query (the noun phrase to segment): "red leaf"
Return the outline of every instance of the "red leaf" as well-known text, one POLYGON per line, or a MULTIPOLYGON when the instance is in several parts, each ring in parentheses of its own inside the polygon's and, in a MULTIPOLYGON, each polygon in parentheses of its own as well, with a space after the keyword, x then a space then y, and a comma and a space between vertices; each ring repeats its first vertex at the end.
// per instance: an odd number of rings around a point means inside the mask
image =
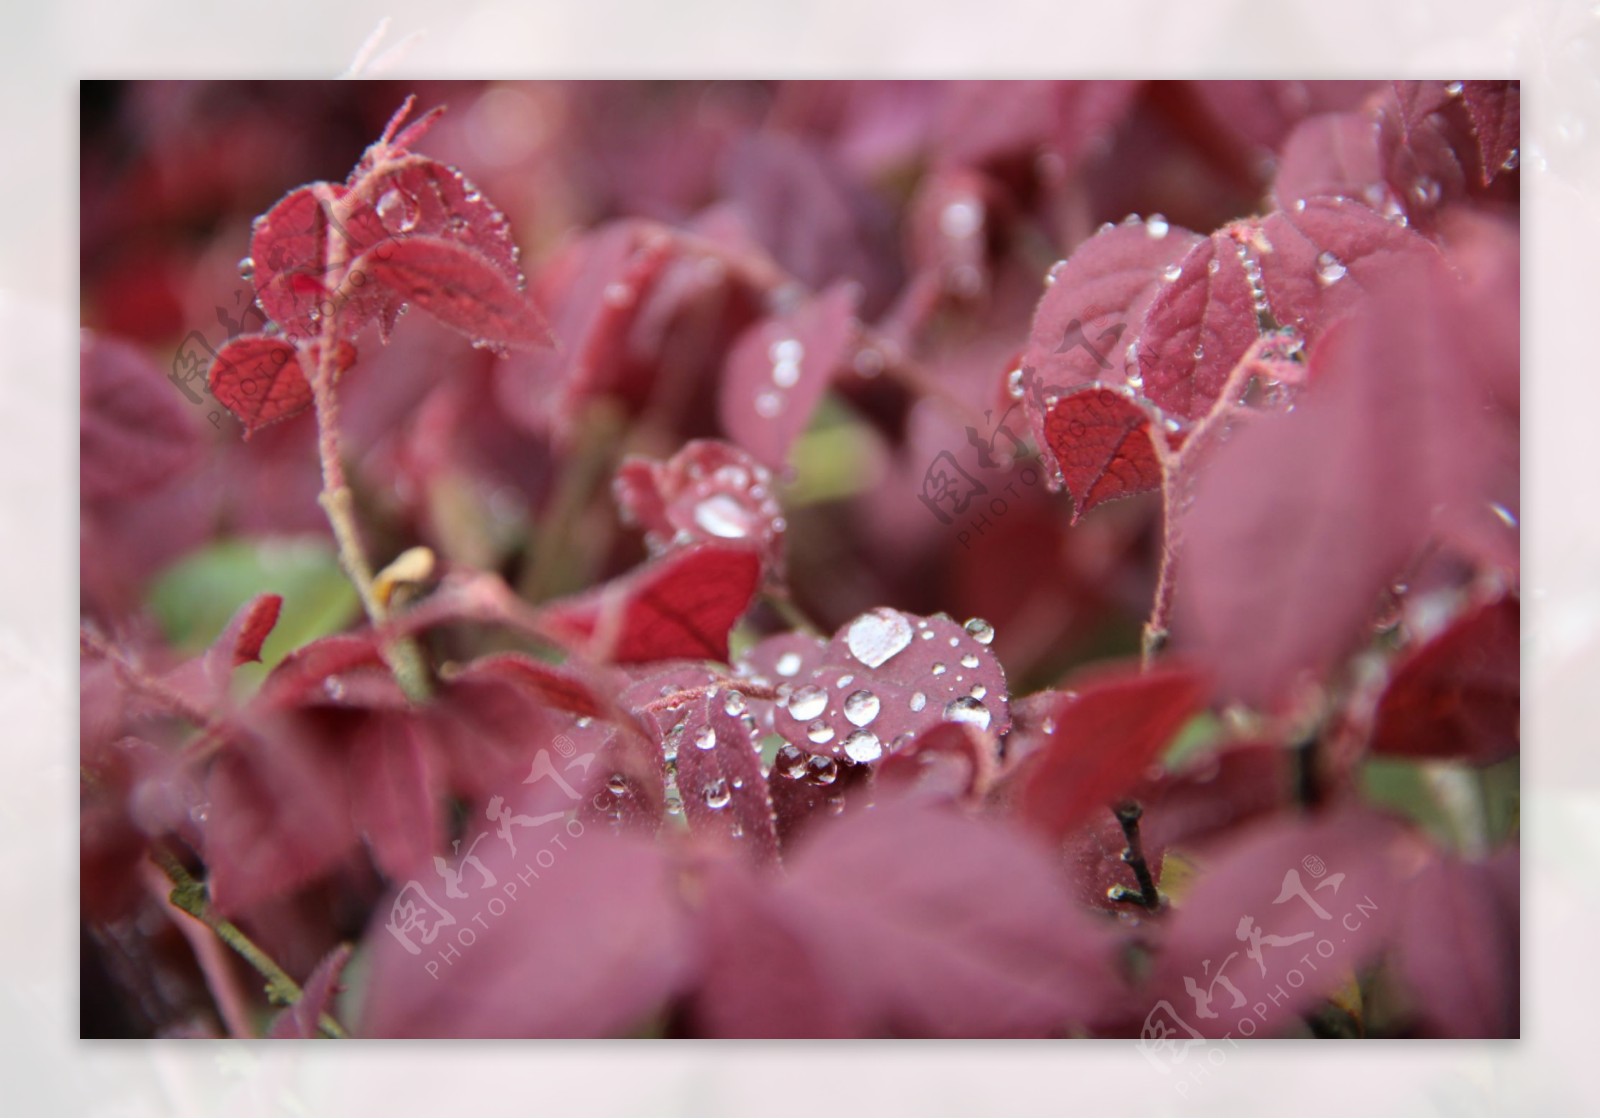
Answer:
POLYGON ((85 501, 101 501, 132 496, 155 486, 177 474, 196 459, 202 448, 195 429, 184 413, 179 386, 166 384, 159 370, 139 349, 83 330, 80 351, 80 494, 85 501))
POLYGON ((674 893, 665 854, 652 844, 607 835, 600 828, 568 829, 561 846, 547 845, 548 861, 527 850, 511 857, 503 843, 484 841, 475 852, 488 876, 463 863, 448 869, 459 877, 459 898, 449 896, 437 878, 409 882, 380 909, 368 936, 372 971, 359 1021, 362 1035, 381 1037, 591 1037, 616 1035, 640 1024, 682 984, 689 964, 684 915, 674 893))
POLYGON ((743 699, 732 700, 733 692, 710 690, 692 702, 681 722, 664 740, 668 757, 675 756, 677 781, 690 829, 696 834, 719 837, 760 865, 778 861, 778 842, 771 799, 761 765, 760 751, 743 717, 743 699))
POLYGON ((596 692, 600 682, 587 680, 570 668, 553 666, 522 653, 510 652, 480 657, 457 669, 451 677, 451 682, 464 684, 482 681, 501 681, 529 689, 545 703, 583 717, 602 717, 611 711, 611 704, 596 692))
POLYGON ((1438 524, 1436 508, 1478 509, 1515 485, 1516 431, 1500 424, 1489 404, 1497 344, 1484 333, 1495 320, 1469 303, 1441 267, 1398 268, 1362 312, 1312 351, 1311 382, 1294 414, 1265 417, 1229 438, 1196 482, 1194 501, 1182 515, 1183 554, 1174 586, 1178 641, 1214 668, 1223 695, 1260 704, 1281 696, 1304 670, 1319 671, 1367 639, 1377 597, 1438 524))
POLYGON ((514 282, 474 248, 437 237, 409 236, 373 250, 351 265, 351 276, 365 273, 406 302, 413 303, 477 342, 490 344, 549 345, 553 340, 540 312, 514 282))
POLYGON ((321 305, 330 293, 326 278, 328 222, 316 189, 326 184, 310 184, 290 192, 253 223, 250 247, 250 264, 258 301, 268 318, 302 340, 319 336, 321 305))
POLYGON ((1215 404, 1235 364, 1259 337, 1254 295, 1241 250, 1225 233, 1216 233, 1189 251, 1173 273, 1170 267, 1148 307, 1137 337, 1138 366, 1145 396, 1169 414, 1191 421, 1205 416, 1215 404))
POLYGON ((292 1005, 277 1015, 269 1029, 268 1036, 275 1039, 312 1039, 320 1036, 318 1021, 321 1014, 332 1012, 335 997, 340 991, 339 979, 352 954, 350 945, 341 945, 321 961, 302 987, 302 997, 292 1005))
POLYGON ((612 488, 624 520, 642 528, 651 553, 658 556, 673 547, 690 542, 735 539, 749 540, 761 549, 764 566, 782 572, 784 522, 771 473, 740 448, 717 440, 692 440, 664 463, 631 454, 619 465, 612 488))
POLYGON ((1502 171, 1515 169, 1520 140, 1520 81, 1464 81, 1462 95, 1480 148, 1482 181, 1487 187, 1502 171))
POLYGON ((936 800, 959 800, 973 802, 982 798, 993 779, 997 765, 998 747, 995 738, 986 731, 965 723, 940 723, 921 732, 908 744, 888 756, 874 773, 875 783, 881 787, 901 787, 912 796, 926 796, 936 800))
POLYGON ((1044 426, 1052 398, 1082 386, 1125 383, 1127 371, 1126 350, 1150 300, 1156 293, 1164 271, 1203 241, 1197 234, 1158 222, 1126 224, 1104 229, 1077 247, 1068 260, 1052 269, 1050 281, 1034 313, 1028 343, 1022 355, 1024 406, 1036 441, 1048 467, 1054 467, 1044 426))
POLYGON ((1512 847, 1484 863, 1470 863, 1443 857, 1407 885, 1395 953, 1397 972, 1409 997, 1408 1008, 1428 1036, 1464 1038, 1514 1038, 1520 1036, 1520 956, 1519 851, 1512 847))
POLYGON ((1241 230, 1248 246, 1256 246, 1265 291, 1272 313, 1279 323, 1296 327, 1309 343, 1316 340, 1327 327, 1362 301, 1370 290, 1409 258, 1437 259, 1437 252, 1424 238, 1404 226, 1385 219, 1364 204, 1344 199, 1311 199, 1303 209, 1278 210, 1260 221, 1257 236, 1241 230))
POLYGON ((784 468, 794 440, 805 430, 817 405, 836 372, 853 352, 859 326, 855 319, 860 298, 860 286, 843 281, 802 304, 791 313, 762 320, 741 334, 728 354, 719 401, 720 422, 731 438, 771 469, 784 468))
POLYGON ((1089 510, 1102 503, 1162 488, 1166 472, 1154 446, 1150 412, 1131 398, 1111 389, 1087 388, 1061 397, 1046 413, 1043 426, 1046 443, 1060 468, 1062 479, 1073 500, 1072 522, 1076 524, 1089 510))
POLYGON ((701 543, 668 555, 593 591, 549 605, 540 613, 544 623, 554 632, 586 643, 590 657, 621 664, 654 661, 681 657, 725 661, 728 654, 728 633, 747 609, 760 581, 760 560, 756 551, 731 545, 701 543))
POLYGON ((1454 621, 1449 628, 1410 654, 1396 670, 1377 708, 1371 748, 1375 753, 1399 756, 1465 759, 1476 764, 1489 764, 1517 754, 1520 746, 1520 604, 1514 596, 1481 606, 1454 621))
MULTIPOLYGON (((263 335, 243 335, 232 340, 218 355, 211 368, 209 382, 213 395, 244 424, 246 437, 265 426, 295 416, 312 405, 312 389, 301 363, 301 351, 280 338, 263 335)), ((355 362, 355 350, 347 343, 339 342, 334 368, 335 379, 355 362)), ((317 360, 318 347, 314 342, 304 351, 312 362, 317 360)))
POLYGON ((277 622, 282 603, 282 596, 263 593, 239 609, 217 638, 203 655, 180 666, 166 677, 167 683, 187 696, 201 709, 208 710, 223 703, 235 668, 246 663, 259 661, 262 646, 277 622))
POLYGON ((1078 688, 1076 696, 1065 699, 1055 712, 1055 729, 1046 745, 1036 753, 1021 778, 1024 783, 1019 807, 1023 817, 1052 836, 1062 837, 1135 788, 1146 770, 1201 707, 1206 694, 1203 679, 1196 671, 1180 667, 1162 667, 1138 675, 1120 671, 1078 688))
POLYGON ((1165 774, 1140 788, 1135 795, 1144 810, 1140 834, 1149 846, 1193 849, 1216 842, 1243 823, 1288 809, 1294 803, 1296 770, 1294 753, 1281 743, 1267 742, 1229 745, 1200 758, 1176 772, 1165 774))

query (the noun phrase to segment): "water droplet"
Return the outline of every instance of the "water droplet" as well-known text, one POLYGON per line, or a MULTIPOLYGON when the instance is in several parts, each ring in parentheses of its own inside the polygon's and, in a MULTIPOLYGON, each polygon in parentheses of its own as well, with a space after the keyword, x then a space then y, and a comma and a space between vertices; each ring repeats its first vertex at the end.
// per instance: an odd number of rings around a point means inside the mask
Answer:
POLYGON ((1518 148, 1512 148, 1504 160, 1501 165, 1501 169, 1509 172, 1518 169, 1520 157, 1518 148))
POLYGON ((242 278, 249 280, 252 278, 254 270, 254 263, 253 258, 249 256, 244 256, 238 263, 238 271, 242 278))
POLYGON ((804 775, 806 769, 808 754, 789 743, 784 743, 778 750, 775 756, 774 763, 777 770, 787 778, 797 779, 804 775))
POLYGON ((780 362, 773 365, 772 376, 773 383, 780 388, 791 388, 798 383, 800 372, 800 366, 793 362, 780 362))
POLYGON ((1151 214, 1146 223, 1146 234, 1153 239, 1163 239, 1168 234, 1170 226, 1168 221, 1161 213, 1151 214))
POLYGON ((987 688, 981 684, 974 684, 969 690, 969 695, 976 699, 980 700, 986 697, 987 693, 987 688))
POLYGON ((833 758, 825 755, 813 755, 806 761, 806 771, 817 784, 824 785, 831 785, 837 778, 837 764, 833 758))
POLYGON ((714 536, 722 538, 741 538, 750 534, 751 519, 746 509, 736 498, 724 493, 717 493, 703 499, 695 507, 693 516, 697 526, 714 536))
POLYGON ((714 729, 708 725, 699 729, 694 736, 694 742, 697 748, 704 750, 712 749, 716 744, 717 739, 714 729))
POLYGON ((1163 270, 1162 277, 1165 281, 1170 282, 1177 280, 1182 273, 1181 266, 1177 263, 1173 263, 1166 266, 1163 270))
POLYGON ((785 338, 774 341, 769 347, 768 352, 770 360, 775 364, 798 364, 804 356, 804 346, 798 339, 790 338, 785 338))
POLYGON ((1214 256, 1207 264, 1207 272, 1211 275, 1216 275, 1220 270, 1220 260, 1214 256))
POLYGON ((1463 89, 1463 83, 1460 81, 1452 81, 1447 83, 1444 88, 1446 93, 1451 97, 1455 97, 1460 95, 1463 89))
POLYGON ((681 797, 675 794, 671 794, 666 799, 665 803, 668 814, 672 816, 680 816, 683 812, 683 806, 681 797))
POLYGON ((934 636, 933 632, 929 629, 923 629, 919 635, 922 640, 932 640, 934 636))
POLYGON ((944 710, 944 719, 951 721, 968 723, 986 730, 990 723, 990 711, 978 700, 970 696, 959 696, 948 703, 944 710))
POLYGON ((882 753, 882 746, 877 736, 868 730, 857 730, 848 736, 842 744, 847 756, 858 763, 869 763, 878 759, 882 753))
POLYGON ((976 654, 968 653, 961 657, 960 663, 963 667, 971 669, 977 668, 980 662, 976 654))
POLYGON ((1498 503, 1491 503, 1489 508, 1506 526, 1517 529, 1519 522, 1515 514, 1505 506, 1498 503))
POLYGON ((755 401, 755 411, 764 418, 774 418, 783 411, 784 401, 780 393, 769 389, 757 394, 755 401))
POLYGON ((993 627, 985 619, 975 617, 967 620, 963 627, 968 634, 981 645, 987 646, 992 642, 995 635, 993 627))
POLYGON ((1193 356, 1195 360, 1202 360, 1205 355, 1205 349, 1203 343, 1195 347, 1193 351, 1193 356))
POLYGON ((1051 735, 1055 733, 1056 727, 1056 721, 1051 717, 1046 717, 1041 724, 1041 729, 1044 734, 1051 735))
POLYGON ((327 697, 336 701, 343 699, 346 693, 346 687, 341 678, 335 675, 331 675, 324 679, 323 689, 327 697))
POLYGON ((846 673, 837 678, 836 682, 836 686, 843 688, 851 684, 854 680, 853 674, 846 673))
POLYGON ((909 700, 909 707, 912 712, 920 712, 925 708, 926 702, 926 696, 921 690, 913 693, 909 700))
POLYGON ((801 658, 799 654, 791 651, 783 653, 776 662, 776 670, 779 675, 792 678, 798 671, 801 664, 801 658))
POLYGON ((893 609, 881 607, 857 617, 850 625, 846 634, 847 647, 853 656, 868 667, 875 668, 881 666, 911 643, 912 627, 904 615, 893 609))
POLYGON ((937 676, 943 675, 947 670, 945 665, 941 662, 935 662, 931 667, 931 671, 932 675, 937 676))
POLYGON ((1423 175, 1418 178, 1413 187, 1413 193, 1418 202, 1423 206, 1428 207, 1436 206, 1440 200, 1442 193, 1441 185, 1437 180, 1430 176, 1423 175))
POLYGON ((962 239, 974 235, 981 227, 983 220, 983 206, 971 200, 959 200, 951 203, 942 210, 939 219, 940 230, 946 236, 953 239, 962 239))
POLYGON ((815 744, 826 744, 834 738, 834 731, 828 724, 820 719, 816 719, 807 728, 808 739, 815 744))
POLYGON ((1318 255, 1315 262, 1316 276, 1318 283, 1324 286, 1330 286, 1343 278, 1347 272, 1347 268, 1332 252, 1324 251, 1318 255))
POLYGON ((737 716, 745 712, 746 706, 745 698, 741 692, 736 690, 732 690, 725 696, 723 707, 726 714, 730 716, 737 716))
POLYGON ((789 697, 788 710, 795 719, 805 721, 818 717, 827 706, 828 694, 824 689, 815 684, 808 684, 798 689, 789 697))
POLYGON ((727 806, 731 799, 731 793, 726 778, 720 778, 705 785, 702 793, 704 802, 709 809, 719 810, 727 806))
POLYGON ((628 788, 626 780, 622 774, 618 773, 613 773, 607 780, 606 787, 609 792, 616 796, 620 796, 626 793, 628 788))
POLYGON ((1306 201, 1303 197, 1295 200, 1293 207, 1296 212, 1303 212, 1306 207, 1306 201))
POLYGON ((880 708, 880 701, 873 692, 863 689, 850 694, 844 702, 843 708, 845 716, 854 726, 864 727, 870 724, 878 715, 880 708))
POLYGON ((1023 371, 1020 367, 1010 371, 1007 376, 1006 386, 1008 395, 1013 399, 1020 400, 1024 395, 1024 376, 1023 371))

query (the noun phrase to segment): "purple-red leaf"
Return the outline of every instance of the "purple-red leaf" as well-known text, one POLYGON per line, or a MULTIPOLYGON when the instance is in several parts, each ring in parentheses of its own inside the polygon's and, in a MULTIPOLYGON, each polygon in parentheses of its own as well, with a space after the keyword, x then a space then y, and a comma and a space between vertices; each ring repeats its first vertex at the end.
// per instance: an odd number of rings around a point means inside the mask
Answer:
POLYGON ((386 876, 397 881, 418 870, 433 853, 443 849, 444 807, 437 765, 432 756, 436 748, 425 721, 414 712, 377 712, 362 721, 355 734, 350 759, 351 820, 373 852, 376 863, 386 876))
POLYGON ((615 1035, 640 1024, 682 984, 690 963, 684 913, 675 895, 666 855, 652 843, 610 835, 598 827, 567 827, 549 845, 512 854, 488 829, 479 830, 473 864, 465 860, 474 843, 463 841, 463 857, 446 865, 444 875, 409 881, 379 909, 368 934, 372 971, 358 1026, 364 1037, 595 1037, 615 1035), (445 881, 454 883, 457 897, 449 893, 445 881))
POLYGON ((1145 396, 1170 415, 1190 422, 1205 416, 1215 405, 1234 366, 1259 337, 1254 293, 1246 272, 1243 249, 1224 233, 1216 233, 1190 250, 1174 270, 1169 267, 1145 314, 1137 336, 1138 366, 1145 396))
POLYGON ((1480 606, 1454 621, 1446 630, 1409 655, 1396 670, 1378 706, 1372 740, 1373 752, 1398 756, 1466 759, 1477 764, 1488 764, 1516 754, 1520 746, 1520 605, 1514 596, 1480 606))
POLYGON ((311 1039, 319 1036, 319 1018, 324 1013, 331 1013, 335 998, 342 989, 339 979, 352 954, 351 945, 341 945, 323 959, 303 985, 301 998, 277 1015, 269 1029, 268 1036, 275 1039, 311 1039))
POLYGON ((437 237, 410 236, 373 250, 353 264, 351 273, 364 272, 374 282, 385 286, 404 302, 413 303, 477 342, 506 345, 549 345, 552 339, 544 318, 525 293, 478 249, 437 237))
POLYGON ((1480 150, 1482 182, 1487 185, 1503 172, 1516 168, 1520 141, 1520 81, 1464 81, 1462 95, 1480 150))
POLYGON ((1073 500, 1072 520, 1074 524, 1098 504, 1162 488, 1166 471, 1156 449, 1151 412, 1129 396, 1111 389, 1089 388, 1064 395, 1046 411, 1043 428, 1046 445, 1060 468, 1062 481, 1073 500))
MULTIPOLYGON (((313 342, 304 352, 280 338, 263 335, 243 335, 232 340, 218 355, 210 370, 209 382, 213 395, 244 424, 246 437, 265 426, 293 417, 311 406, 314 394, 301 363, 302 353, 312 362, 318 361, 319 345, 313 342)), ((355 349, 347 343, 338 341, 332 372, 335 379, 355 361, 355 349)))
POLYGON ((84 500, 97 501, 134 495, 167 480, 195 459, 201 449, 196 430, 186 417, 179 393, 144 354, 128 344, 83 331, 80 352, 80 492, 84 500))
POLYGON ((761 767, 760 752, 746 719, 744 698, 737 691, 709 690, 690 703, 681 721, 666 737, 667 755, 676 757, 676 778, 689 826, 695 834, 721 838, 759 864, 771 864, 778 859, 778 841, 771 798, 761 767))
POLYGON ((1295 209, 1299 203, 1321 197, 1350 197, 1366 201, 1378 210, 1389 200, 1378 145, 1378 132, 1375 121, 1366 113, 1327 113, 1306 119, 1297 126, 1285 142, 1272 187, 1272 197, 1277 210, 1295 209))
POLYGON ((853 352, 858 327, 855 317, 860 299, 860 286, 845 280, 808 300, 791 313, 769 318, 750 327, 734 344, 728 356, 720 395, 720 422, 731 438, 771 469, 783 469, 793 442, 805 429, 834 374, 853 352))
POLYGON ((1203 678, 1190 668, 1168 666, 1141 673, 1117 672, 1079 687, 1074 695, 1064 698, 1054 714, 1055 729, 1019 776, 1023 784, 1019 807, 1023 817, 1049 835, 1061 838, 1134 789, 1148 766, 1155 761, 1189 719, 1202 708, 1206 690, 1203 678))

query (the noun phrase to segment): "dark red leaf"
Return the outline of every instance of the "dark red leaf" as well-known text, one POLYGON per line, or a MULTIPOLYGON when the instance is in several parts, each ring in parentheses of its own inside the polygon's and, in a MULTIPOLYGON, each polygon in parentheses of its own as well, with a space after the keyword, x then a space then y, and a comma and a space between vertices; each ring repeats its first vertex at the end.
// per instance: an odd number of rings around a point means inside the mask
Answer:
POLYGON ((1090 509, 1105 502, 1161 489, 1166 471, 1155 447, 1151 411, 1123 393, 1104 388, 1087 388, 1064 395, 1047 410, 1043 424, 1046 443, 1060 468, 1063 482, 1073 500, 1072 520, 1075 525, 1090 509))
MULTIPOLYGON (((317 360, 318 346, 314 342, 304 352, 280 338, 261 335, 243 335, 232 340, 218 355, 211 368, 209 382, 213 395, 244 424, 246 437, 263 427, 294 416, 310 407, 313 401, 312 389, 301 363, 302 353, 313 362, 317 360)), ((355 362, 355 350, 348 343, 339 342, 333 369, 335 379, 355 362)))
POLYGON ((1215 405, 1233 367, 1259 337, 1254 291, 1246 273, 1243 249, 1224 233, 1216 233, 1190 250, 1174 270, 1170 265, 1144 316, 1137 337, 1138 368, 1144 395, 1170 415, 1190 421, 1203 417, 1215 405))
POLYGON ((332 1013, 335 997, 342 990, 339 979, 352 954, 352 946, 342 945, 325 957, 302 986, 302 997, 292 1005, 277 1015, 269 1029, 268 1036, 275 1039, 310 1039, 320 1037, 319 1018, 324 1013, 332 1013))
POLYGON ((540 616, 554 633, 585 643, 591 657, 621 664, 680 658, 727 660, 728 635, 735 622, 745 613, 760 581, 760 558, 754 550, 725 544, 698 544, 665 556, 601 588, 546 606, 540 616))
POLYGON ((1465 759, 1476 764, 1488 764, 1516 754, 1520 747, 1520 604, 1514 596, 1483 605, 1455 620, 1446 630, 1410 654, 1396 670, 1378 706, 1371 745, 1375 753, 1399 756, 1465 759))
POLYGON ((451 896, 437 876, 408 882, 380 908, 368 935, 372 970, 358 1025, 361 1035, 381 1037, 592 1037, 616 1035, 641 1024, 684 982, 689 964, 687 932, 665 854, 651 843, 609 835, 599 828, 569 827, 558 834, 562 842, 512 854, 485 829, 474 856, 483 869, 461 860, 445 868, 460 897, 451 896))
POLYGON ((929 797, 935 800, 976 802, 985 795, 997 769, 998 746, 995 738, 986 731, 966 723, 940 723, 917 734, 911 742, 888 756, 874 772, 875 783, 882 788, 902 788, 908 795, 929 797))
POLYGON ((188 390, 166 382, 158 368, 142 352, 124 343, 84 331, 80 342, 80 494, 85 501, 101 501, 132 496, 168 480, 196 459, 201 447, 195 427, 185 414, 181 393, 188 390))
POLYGON ((316 189, 327 184, 310 184, 290 192, 254 223, 250 245, 250 265, 258 301, 268 318, 299 339, 309 339, 320 335, 321 304, 331 295, 327 267, 328 245, 328 222, 316 189))
POLYGON ((600 717, 610 712, 613 706, 598 694, 596 688, 604 685, 602 681, 587 679, 571 667, 557 667, 524 654, 512 652, 480 657, 457 669, 451 676, 452 682, 502 681, 529 689, 545 703, 580 716, 600 717))
POLYGON ((235 668, 246 663, 259 661, 262 645, 276 624, 282 604, 281 595, 263 593, 239 609, 218 637, 203 655, 180 666, 166 677, 167 683, 182 693, 203 710, 210 710, 224 701, 235 668))
POLYGON ((832 378, 854 352, 859 325, 855 318, 860 298, 860 287, 846 280, 807 300, 791 313, 769 318, 750 327, 735 343, 728 356, 719 397, 720 421, 730 437, 772 470, 784 469, 792 444, 805 429, 832 378))
POLYGON ((1520 1036, 1520 880, 1519 851, 1513 847, 1480 864, 1442 857, 1407 885, 1395 952, 1396 969, 1408 997, 1408 1009, 1428 1036, 1463 1038, 1514 1038, 1520 1036))
POLYGON ((1203 704, 1206 692, 1204 678, 1193 669, 1167 666, 1140 673, 1123 670, 1083 684, 1054 713, 1055 729, 1019 778, 1024 782, 1019 807, 1022 817, 1051 836, 1062 837, 1136 788, 1148 767, 1203 704))
POLYGON ((1294 802, 1296 787, 1295 754, 1279 742, 1233 744, 1216 750, 1179 769, 1142 785, 1135 794, 1144 810, 1140 829, 1146 843, 1154 846, 1195 848, 1221 840, 1242 824, 1289 808, 1294 802))
POLYGON ((1463 110, 1454 101, 1443 82, 1392 82, 1390 91, 1376 106, 1379 135, 1379 150, 1388 187, 1413 225, 1431 229, 1441 204, 1463 195, 1467 179, 1463 156, 1475 161, 1477 154, 1463 110))
POLYGON ((773 806, 777 832, 784 851, 789 851, 799 838, 809 833, 816 824, 842 814, 852 805, 869 803, 873 797, 872 766, 824 753, 815 754, 787 742, 778 748, 768 776, 768 792, 773 806))
POLYGON ((364 273, 406 302, 413 303, 478 343, 510 345, 549 345, 553 339, 542 315, 525 293, 477 249, 441 238, 413 235, 379 247, 352 264, 351 274, 364 273))
POLYGON ((1462 94, 1480 149, 1482 182, 1487 186, 1502 172, 1515 169, 1520 146, 1520 81, 1464 81, 1462 94))

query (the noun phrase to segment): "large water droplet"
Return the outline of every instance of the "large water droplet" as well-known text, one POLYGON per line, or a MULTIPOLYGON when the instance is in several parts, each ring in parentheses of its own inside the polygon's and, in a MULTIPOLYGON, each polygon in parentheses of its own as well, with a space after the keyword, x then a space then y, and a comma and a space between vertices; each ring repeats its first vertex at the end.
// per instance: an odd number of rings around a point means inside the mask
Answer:
POLYGON ((905 615, 890 608, 880 607, 857 618, 850 625, 846 634, 846 643, 852 655, 868 667, 879 667, 904 649, 911 642, 913 630, 905 615))
POLYGON ((699 729, 694 736, 694 742, 697 748, 704 750, 709 750, 715 747, 717 739, 714 729, 708 725, 699 729))
POLYGON ((1330 286, 1343 278, 1347 272, 1346 266, 1332 252, 1324 251, 1318 255, 1315 261, 1316 276, 1318 283, 1324 286, 1330 286))
POLYGON ((731 539, 748 536, 750 528, 750 518, 744 507, 731 495, 719 493, 707 497, 699 502, 694 508, 694 520, 697 526, 714 536, 731 539))
POLYGON ((612 794, 616 796, 621 796, 627 792, 628 786, 626 780, 622 774, 618 773, 613 773, 608 779, 606 785, 607 790, 612 794))
POLYGON ((828 693, 818 685, 808 684, 796 690, 789 698, 788 710, 795 719, 803 721, 811 720, 821 715, 828 703, 828 693))
POLYGON ((829 742, 834 738, 835 734, 831 726, 822 720, 818 719, 810 723, 807 729, 808 739, 815 744, 821 745, 829 742))
POLYGON ((808 757, 806 753, 790 743, 784 743, 776 752, 774 764, 778 771, 788 778, 797 779, 805 774, 808 757))
POLYGON ((822 785, 830 785, 837 779, 837 764, 833 758, 825 755, 813 755, 806 761, 806 771, 815 783, 822 785))
POLYGON ((847 756, 858 763, 869 763, 878 759, 882 753, 882 746, 877 736, 868 730, 857 730, 848 736, 842 744, 847 756))
POLYGON ((951 721, 968 723, 987 730, 991 718, 990 713, 983 703, 970 696, 959 696, 948 703, 944 710, 944 719, 951 721))
POLYGON ((727 806, 731 799, 731 793, 726 778, 720 778, 705 785, 703 791, 703 800, 707 807, 713 810, 719 810, 727 806))
POLYGON ((993 627, 985 619, 974 617, 965 622, 963 629, 980 644, 987 646, 992 642, 995 634, 993 627))
POLYGON ((736 690, 730 690, 724 700, 723 709, 728 716, 738 716, 745 712, 746 704, 745 698, 742 693, 736 690))
POLYGON ((880 708, 880 701, 874 693, 863 689, 852 693, 846 698, 843 707, 846 718, 856 727, 864 727, 870 724, 878 715, 880 708))
POLYGON ((985 698, 987 694, 987 689, 982 683, 972 685, 968 694, 974 698, 980 700, 985 698))
POLYGON ((783 653, 778 659, 775 666, 778 674, 782 676, 791 677, 797 673, 801 664, 801 658, 799 654, 791 651, 783 653))

